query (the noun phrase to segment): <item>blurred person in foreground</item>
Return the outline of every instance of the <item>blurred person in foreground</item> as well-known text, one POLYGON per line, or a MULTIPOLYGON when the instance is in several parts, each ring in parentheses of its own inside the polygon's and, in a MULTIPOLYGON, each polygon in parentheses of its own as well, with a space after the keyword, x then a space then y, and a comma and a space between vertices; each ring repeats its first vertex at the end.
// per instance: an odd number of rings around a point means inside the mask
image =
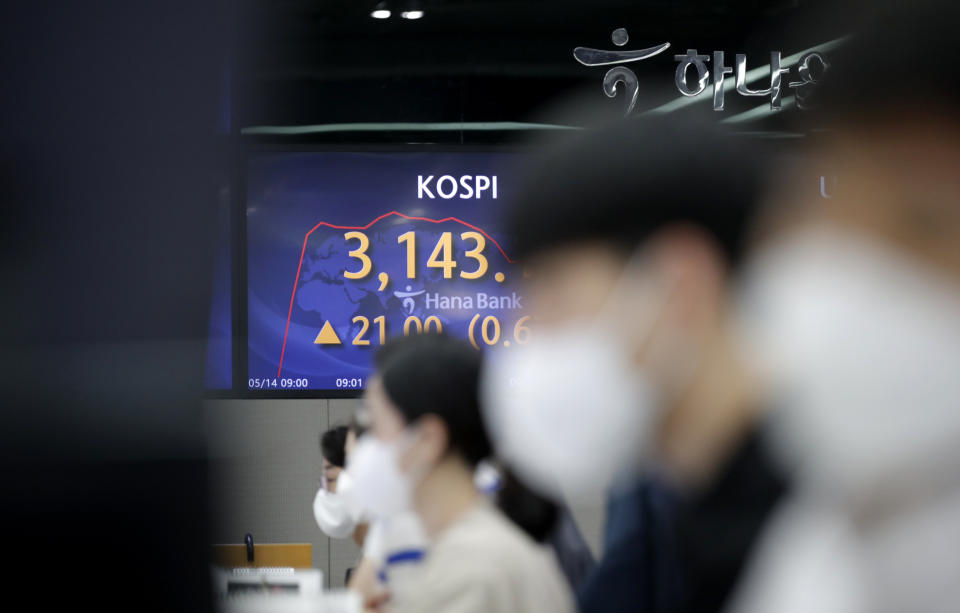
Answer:
POLYGON ((492 355, 485 377, 485 407, 499 454, 532 484, 559 499, 602 500, 611 488, 620 502, 602 560, 577 596, 582 611, 719 611, 726 603, 765 524, 787 485, 764 447, 765 433, 758 420, 767 407, 738 341, 733 292, 728 288, 741 261, 743 243, 760 193, 760 167, 730 136, 708 126, 663 119, 634 119, 573 138, 551 150, 529 173, 528 187, 507 213, 507 228, 528 274, 523 291, 536 331, 529 345, 492 355))
POLYGON ((947 71, 960 53, 960 9, 947 3, 871 3, 858 35, 830 58, 832 65, 818 93, 820 108, 804 118, 823 132, 806 146, 808 168, 787 168, 786 177, 806 177, 813 185, 821 172, 837 179, 827 198, 783 180, 744 292, 760 360, 778 392, 776 429, 779 449, 796 474, 796 492, 769 532, 740 602, 740 611, 871 611, 956 611, 960 600, 960 116, 960 83, 947 71))
MULTIPOLYGON (((391 587, 390 601, 379 604, 394 611, 441 612, 573 612, 573 598, 551 552, 538 544, 485 499, 474 483, 477 464, 492 454, 482 420, 478 397, 481 354, 465 342, 440 334, 425 334, 391 340, 376 354, 375 373, 364 397, 370 416, 370 433, 359 441, 348 467, 355 482, 353 490, 356 499, 386 518, 412 509, 426 533, 428 548, 416 556, 393 556, 394 567, 408 560, 418 562, 401 593, 391 587)), ((392 568, 388 559, 387 574, 401 568, 392 568)))

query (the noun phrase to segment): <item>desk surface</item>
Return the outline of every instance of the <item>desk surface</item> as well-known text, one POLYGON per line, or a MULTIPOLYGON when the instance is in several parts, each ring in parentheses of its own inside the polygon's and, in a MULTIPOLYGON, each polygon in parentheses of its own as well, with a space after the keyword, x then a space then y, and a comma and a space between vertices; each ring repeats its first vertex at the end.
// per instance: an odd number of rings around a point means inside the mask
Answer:
POLYGON ((220 544, 212 545, 212 553, 211 560, 214 564, 227 568, 283 567, 302 568, 312 568, 312 545, 308 543, 278 544, 265 543, 254 545, 254 558, 252 563, 248 562, 246 546, 242 544, 220 544))

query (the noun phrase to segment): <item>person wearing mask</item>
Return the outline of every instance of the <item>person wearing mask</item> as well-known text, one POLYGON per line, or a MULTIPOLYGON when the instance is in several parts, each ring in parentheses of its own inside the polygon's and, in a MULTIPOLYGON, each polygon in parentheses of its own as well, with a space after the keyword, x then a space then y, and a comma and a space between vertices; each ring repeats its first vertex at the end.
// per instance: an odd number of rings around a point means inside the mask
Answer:
POLYGON ((485 373, 485 408, 498 453, 523 479, 556 499, 596 503, 612 493, 617 504, 605 553, 577 595, 581 611, 720 611, 727 603, 787 483, 764 447, 765 398, 740 347, 733 284, 761 192, 762 168, 734 137, 708 125, 663 118, 626 120, 602 129, 562 138, 527 172, 526 187, 506 214, 506 232, 514 238, 513 250, 526 269, 521 289, 534 330, 529 344, 493 354, 485 373))
POLYGON ((383 508, 375 503, 380 500, 375 491, 362 487, 366 483, 376 484, 379 473, 376 456, 368 441, 369 413, 362 407, 351 419, 346 441, 347 467, 344 472, 352 484, 354 474, 361 475, 361 487, 356 493, 352 488, 345 494, 346 503, 362 520, 354 534, 354 540, 361 549, 361 556, 357 566, 348 571, 346 585, 348 589, 359 594, 366 609, 372 610, 389 608, 389 602, 395 597, 400 598, 407 593, 410 580, 423 556, 426 546, 426 538, 422 527, 414 512, 408 509, 397 512, 383 512, 383 508))
POLYGON ((872 2, 857 14, 857 32, 846 46, 830 56, 830 68, 816 92, 819 109, 803 117, 805 125, 821 130, 804 148, 803 165, 787 167, 762 232, 744 290, 754 346, 772 384, 780 391, 776 415, 777 449, 795 475, 795 493, 775 519, 735 611, 833 612, 956 611, 960 596, 960 260, 960 86, 934 58, 956 58, 960 52, 960 9, 953 3, 919 1, 907 3, 872 2), (822 195, 815 184, 824 175, 831 189, 822 195), (806 186, 785 178, 806 177, 806 186))
POLYGON ((337 426, 325 432, 320 439, 323 469, 320 486, 314 500, 313 509, 315 519, 318 525, 327 536, 338 539, 347 537, 355 533, 360 515, 349 508, 344 493, 350 487, 349 476, 343 471, 346 460, 346 444, 348 432, 348 426, 337 426))
POLYGON ((370 432, 359 442, 349 468, 355 480, 354 495, 381 516, 388 517, 412 508, 422 525, 429 543, 406 594, 391 594, 390 609, 397 611, 438 612, 573 612, 571 593, 551 553, 533 540, 493 506, 475 486, 475 470, 478 463, 492 454, 477 399, 482 355, 467 343, 441 334, 424 334, 391 340, 376 354, 375 375, 370 381, 364 399, 370 418, 370 432))

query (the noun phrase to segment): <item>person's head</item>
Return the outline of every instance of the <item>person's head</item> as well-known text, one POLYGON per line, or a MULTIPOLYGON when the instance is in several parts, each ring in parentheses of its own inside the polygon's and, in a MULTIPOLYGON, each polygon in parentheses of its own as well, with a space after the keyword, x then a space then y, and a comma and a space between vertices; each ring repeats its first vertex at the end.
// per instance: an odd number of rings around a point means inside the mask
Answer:
MULTIPOLYGON (((872 2, 859 23, 859 30, 842 49, 828 56, 831 66, 817 92, 820 108, 804 118, 808 126, 824 129, 805 149, 812 172, 806 189, 782 189, 772 201, 770 222, 748 276, 749 323, 763 362, 780 389, 793 391, 779 402, 785 453, 813 480, 845 495, 868 497, 892 481, 896 497, 944 472, 947 479, 956 473, 960 421, 955 402, 960 392, 960 194, 960 86, 934 58, 956 57, 960 51, 956 28, 960 12, 955 3, 918 1, 907 3, 872 2), (814 185, 820 172, 827 175, 830 189, 822 195, 814 185)), ((803 176, 805 169, 791 168, 790 175, 803 176)))
POLYGON ((653 414, 670 408, 684 393, 705 356, 726 336, 729 273, 740 263, 744 240, 758 199, 761 169, 745 151, 746 144, 712 126, 660 118, 627 120, 607 128, 575 136, 546 155, 527 173, 525 189, 506 212, 506 231, 525 270, 522 292, 532 319, 530 344, 493 356, 488 379, 490 422, 499 450, 527 481, 551 489, 550 479, 566 480, 572 489, 602 487, 612 470, 632 461, 658 423, 653 414))
POLYGON ((323 472, 329 491, 336 491, 337 480, 345 465, 345 447, 348 430, 348 426, 338 426, 328 430, 321 435, 320 442, 323 466, 323 472))
POLYGON ((525 267, 524 296, 539 333, 608 317, 630 344, 632 357, 642 361, 652 338, 646 328, 652 324, 656 329, 683 329, 685 337, 713 332, 725 303, 727 274, 739 263, 747 231, 758 197, 759 168, 745 154, 745 145, 713 126, 658 119, 625 121, 575 138, 539 161, 525 181, 526 188, 506 213, 506 231, 515 241, 514 249, 525 267))
POLYGON ((375 376, 371 378, 364 399, 371 419, 368 434, 382 441, 400 445, 397 459, 401 472, 414 474, 421 481, 439 466, 443 465, 462 475, 472 483, 474 468, 479 461, 490 455, 491 449, 482 421, 478 397, 478 382, 482 355, 467 343, 443 334, 422 334, 392 339, 377 353, 375 360, 375 376))
POLYGON ((891 248, 952 279, 960 279, 960 172, 960 83, 944 71, 944 63, 930 58, 952 58, 960 55, 960 39, 957 35, 960 11, 956 3, 939 0, 872 0, 858 15, 856 31, 842 47, 828 55, 830 65, 816 91, 819 108, 800 115, 807 129, 816 129, 820 135, 804 150, 813 168, 827 176, 829 198, 821 197, 816 189, 805 190, 801 213, 794 223, 827 226, 843 232, 851 232, 891 248))

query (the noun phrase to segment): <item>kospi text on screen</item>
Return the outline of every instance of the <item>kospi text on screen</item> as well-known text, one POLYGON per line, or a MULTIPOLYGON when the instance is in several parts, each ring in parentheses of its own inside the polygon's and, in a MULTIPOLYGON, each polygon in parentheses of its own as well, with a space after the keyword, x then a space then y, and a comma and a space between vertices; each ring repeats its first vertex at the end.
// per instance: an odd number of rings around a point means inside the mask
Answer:
POLYGON ((479 199, 483 197, 498 199, 498 178, 495 174, 491 176, 483 175, 462 175, 458 177, 447 174, 435 178, 435 175, 417 175, 417 199, 434 199, 438 197, 442 199, 479 199))

